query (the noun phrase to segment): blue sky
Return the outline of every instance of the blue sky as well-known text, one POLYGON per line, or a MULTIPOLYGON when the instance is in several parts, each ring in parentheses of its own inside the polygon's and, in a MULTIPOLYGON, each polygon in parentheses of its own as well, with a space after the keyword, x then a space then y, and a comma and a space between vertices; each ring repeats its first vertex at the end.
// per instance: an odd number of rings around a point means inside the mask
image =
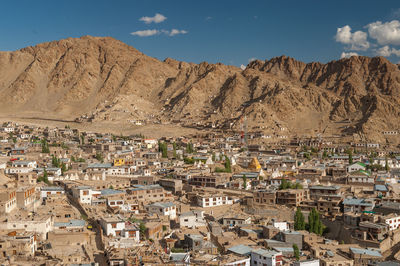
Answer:
POLYGON ((0 2, 1 6, 0 27, 0 50, 14 50, 43 42, 87 35, 98 36, 110 36, 129 44, 146 54, 162 60, 168 57, 198 63, 204 61, 213 63, 220 62, 239 66, 248 63, 252 58, 267 59, 284 54, 306 62, 316 61, 325 62, 354 54, 373 56, 382 55, 397 63, 400 58, 400 3, 396 1, 309 1, 225 0, 199 1, 183 0, 179 1, 159 0, 136 1, 120 0, 73 0, 65 1, 41 0, 33 1, 5 0, 0 2), (146 33, 153 36, 142 36, 146 33))

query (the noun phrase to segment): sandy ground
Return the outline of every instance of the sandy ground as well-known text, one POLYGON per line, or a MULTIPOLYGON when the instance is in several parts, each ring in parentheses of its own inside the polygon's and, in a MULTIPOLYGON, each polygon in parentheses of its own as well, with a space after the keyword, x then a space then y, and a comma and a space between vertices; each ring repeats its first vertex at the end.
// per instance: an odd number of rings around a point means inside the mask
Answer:
POLYGON ((87 123, 78 123, 68 119, 62 120, 55 118, 42 118, 35 116, 16 117, 10 116, 0 116, 0 123, 7 122, 14 122, 29 125, 43 127, 54 127, 63 128, 67 125, 72 129, 77 129, 83 131, 105 133, 111 133, 117 135, 121 135, 141 134, 148 138, 173 137, 183 136, 199 132, 199 130, 190 128, 186 128, 176 125, 170 124, 166 125, 150 124, 151 125, 137 126, 124 122, 114 122, 110 121, 87 123))

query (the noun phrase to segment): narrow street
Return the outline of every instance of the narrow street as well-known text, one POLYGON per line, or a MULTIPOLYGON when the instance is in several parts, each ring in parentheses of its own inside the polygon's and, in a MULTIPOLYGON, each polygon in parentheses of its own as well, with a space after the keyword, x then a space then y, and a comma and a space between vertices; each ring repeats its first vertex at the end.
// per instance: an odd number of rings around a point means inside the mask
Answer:
MULTIPOLYGON (((95 231, 96 235, 95 236, 95 245, 92 246, 93 250, 93 255, 95 262, 99 263, 100 266, 104 266, 108 265, 107 262, 104 252, 104 247, 101 236, 101 231, 99 230, 99 226, 97 222, 97 221, 90 217, 87 218, 88 225, 92 225, 92 231, 95 231)), ((67 193, 67 196, 70 204, 74 207, 81 213, 82 217, 87 217, 86 211, 85 213, 83 209, 74 199, 73 199, 69 193, 67 193)))

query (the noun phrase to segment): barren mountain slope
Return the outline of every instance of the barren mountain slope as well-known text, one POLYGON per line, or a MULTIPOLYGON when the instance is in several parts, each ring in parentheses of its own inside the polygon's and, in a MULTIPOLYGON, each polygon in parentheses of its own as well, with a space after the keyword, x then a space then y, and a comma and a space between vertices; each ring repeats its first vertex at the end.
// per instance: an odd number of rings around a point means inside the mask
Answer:
POLYGON ((184 126, 204 126, 239 129, 242 122, 246 118, 249 130, 261 130, 275 135, 314 134, 324 132, 328 134, 359 134, 371 139, 382 139, 382 130, 397 130, 400 110, 400 71, 398 66, 381 57, 353 57, 327 63, 305 63, 283 56, 264 61, 252 61, 243 71, 237 67, 218 64, 180 62, 169 58, 163 61, 152 58, 121 42, 109 37, 103 38, 86 36, 78 39, 72 38, 46 43, 12 52, 0 52, 0 110, 3 116, 37 116, 64 119, 72 119, 83 116, 94 123, 108 120, 114 123, 138 120, 143 120, 147 123, 178 123, 184 126))

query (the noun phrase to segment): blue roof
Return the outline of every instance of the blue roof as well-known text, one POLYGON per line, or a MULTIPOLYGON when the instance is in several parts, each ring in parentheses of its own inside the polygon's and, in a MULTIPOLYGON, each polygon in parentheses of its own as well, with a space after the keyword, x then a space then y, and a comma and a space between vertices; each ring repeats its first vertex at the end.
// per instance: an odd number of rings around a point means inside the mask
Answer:
POLYGON ((101 195, 105 196, 110 195, 124 193, 124 191, 111 189, 105 189, 101 190, 101 195))
POLYGON ((130 190, 135 191, 143 190, 154 189, 159 189, 163 188, 161 186, 157 184, 158 185, 135 185, 133 186, 134 188, 130 190))
POLYGON ((387 192, 388 190, 386 186, 385 185, 381 185, 377 184, 374 186, 374 190, 379 191, 387 192))
POLYGON ((344 205, 353 205, 368 206, 372 206, 374 205, 370 202, 366 202, 365 199, 361 199, 354 198, 350 199, 344 199, 343 202, 344 205))
POLYGON ((382 256, 379 250, 369 249, 368 248, 366 249, 350 247, 351 252, 355 253, 353 254, 358 254, 378 257, 382 257, 382 256))
POLYGON ((56 227, 84 227, 86 223, 84 220, 69 220, 69 222, 55 222, 54 225, 56 227))
POLYGON ((241 255, 245 255, 245 256, 249 255, 252 251, 252 248, 248 247, 250 246, 242 245, 243 244, 235 246, 234 246, 228 249, 228 251, 241 255))
POLYGON ((167 208, 170 207, 175 206, 175 204, 171 202, 156 202, 158 203, 154 203, 147 206, 154 206, 163 208, 167 208))
POLYGON ((293 254, 294 250, 292 247, 274 247, 273 249, 279 252, 285 253, 286 252, 292 252, 293 254))
POLYGON ((171 253, 170 255, 170 259, 171 261, 180 262, 184 261, 184 260, 188 255, 188 253, 171 253))
POLYGON ((246 176, 248 178, 257 178, 259 176, 259 172, 241 172, 237 174, 232 175, 234 176, 232 177, 241 177, 246 176))
POLYGON ((276 255, 278 252, 272 250, 262 249, 254 249, 256 250, 252 250, 252 254, 253 253, 266 257, 270 257, 276 255))
POLYGON ((89 163, 88 168, 110 168, 112 167, 111 163, 92 163, 94 164, 90 164, 89 163))
POLYGON ((57 187, 53 186, 54 187, 43 187, 42 186, 41 191, 63 191, 65 190, 61 187, 57 187))

